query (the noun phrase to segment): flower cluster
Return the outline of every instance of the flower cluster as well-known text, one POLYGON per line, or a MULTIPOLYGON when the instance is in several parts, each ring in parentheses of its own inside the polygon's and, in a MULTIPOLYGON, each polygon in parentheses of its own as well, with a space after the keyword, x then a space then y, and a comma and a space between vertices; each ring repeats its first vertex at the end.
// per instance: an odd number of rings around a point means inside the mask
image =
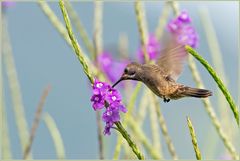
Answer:
POLYGON ((7 8, 15 5, 16 2, 8 0, 4 0, 0 3, 2 3, 3 8, 7 8))
MULTIPOLYGON (((158 55, 160 51, 160 44, 154 34, 150 34, 148 40, 148 41, 146 45, 147 54, 149 55, 149 59, 151 60, 155 59, 158 55)), ((144 52, 142 48, 140 48, 137 53, 139 61, 142 63, 144 62, 144 52)))
POLYGON ((96 79, 93 85, 93 95, 91 98, 91 102, 93 102, 93 104, 92 106, 94 110, 100 110, 106 107, 106 109, 102 116, 103 121, 106 123, 104 133, 104 135, 109 135, 111 134, 110 130, 114 123, 118 121, 120 121, 120 112, 122 112, 126 113, 128 111, 127 110, 123 104, 121 102, 121 97, 119 93, 116 89, 111 88, 111 86, 104 82, 101 82, 97 80, 96 79))
POLYGON ((191 21, 191 19, 187 12, 186 11, 182 11, 176 18, 171 20, 168 24, 167 27, 168 31, 170 31, 176 38, 178 43, 185 45, 189 45, 195 48, 198 44, 198 36, 194 28, 190 25, 191 21))
POLYGON ((106 74, 106 75, 111 82, 116 82, 120 77, 121 72, 117 72, 119 71, 123 71, 126 66, 129 62, 127 60, 117 61, 114 60, 109 52, 103 52, 98 56, 97 60, 99 63, 101 70, 105 72, 106 74))

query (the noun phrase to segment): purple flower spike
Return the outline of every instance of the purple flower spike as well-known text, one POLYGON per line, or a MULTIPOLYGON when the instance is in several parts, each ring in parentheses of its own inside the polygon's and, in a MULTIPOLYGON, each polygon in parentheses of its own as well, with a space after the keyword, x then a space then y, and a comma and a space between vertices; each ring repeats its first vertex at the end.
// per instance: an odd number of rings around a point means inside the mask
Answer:
POLYGON ((103 114, 102 118, 104 122, 114 123, 115 122, 120 121, 120 114, 118 109, 112 108, 107 108, 107 109, 103 114))
POLYGON ((99 55, 97 59, 101 67, 104 71, 108 71, 111 66, 113 60, 110 53, 106 52, 103 52, 103 53, 99 55))
POLYGON ((107 100, 110 104, 114 102, 120 102, 121 101, 121 97, 119 93, 116 89, 112 89, 108 91, 110 92, 109 93, 107 99, 107 100))
POLYGON ((98 80, 95 80, 93 87, 93 93, 96 94, 100 94, 105 95, 106 92, 111 88, 110 85, 107 84, 103 82, 99 82, 98 80))
POLYGON ((168 31, 172 32, 170 33, 175 33, 181 29, 182 25, 182 21, 181 21, 178 19, 174 19, 170 21, 167 26, 168 31))
POLYGON ((101 82, 97 80, 96 79, 93 85, 93 95, 91 98, 91 102, 93 102, 92 106, 94 110, 99 110, 103 108, 104 106, 108 104, 108 107, 106 107, 106 111, 104 112, 102 116, 102 120, 106 123, 104 133, 104 135, 109 135, 111 134, 110 130, 115 122, 120 121, 120 112, 122 112, 126 113, 128 111, 127 110, 123 104, 121 102, 121 97, 119 93, 116 89, 110 88, 112 87, 108 84, 104 82, 101 82))
MULTIPOLYGON (((157 57, 160 50, 160 45, 156 37, 154 36, 156 35, 150 34, 146 47, 148 55, 149 55, 149 59, 152 60, 156 58, 157 57)), ((140 48, 137 53, 138 57, 141 63, 142 62, 143 64, 144 60, 144 53, 143 49, 140 48)))
POLYGON ((197 47, 198 43, 198 36, 194 28, 190 26, 187 26, 183 28, 181 33, 178 36, 178 42, 185 45, 189 45, 193 47, 197 47))
POLYGON ((92 103, 93 101, 93 105, 92 105, 94 109, 95 110, 99 110, 103 108, 104 106, 104 97, 100 94, 96 95, 93 95, 91 98, 92 103))
POLYGON ((129 62, 124 60, 125 61, 120 61, 118 62, 114 60, 113 59, 110 53, 108 52, 104 52, 97 57, 99 58, 97 58, 101 69, 103 70, 101 71, 104 71, 106 75, 111 82, 116 82, 119 78, 121 73, 118 71, 123 71, 126 66, 129 62))
POLYGON ((104 135, 110 135, 111 133, 110 129, 112 128, 113 124, 114 123, 108 122, 107 122, 105 126, 104 133, 104 135))
POLYGON ((190 23, 191 21, 191 19, 188 13, 186 12, 188 11, 182 11, 178 17, 178 20, 184 23, 190 23))
POLYGON ((7 0, 1 2, 3 7, 6 8, 14 6, 16 2, 7 0))
POLYGON ((176 39, 177 42, 183 45, 189 45, 193 47, 194 48, 198 46, 198 42, 199 40, 198 35, 194 28, 191 26, 190 25, 191 19, 189 15, 186 11, 182 11, 178 17, 172 20, 168 23, 167 28, 173 35, 176 39))

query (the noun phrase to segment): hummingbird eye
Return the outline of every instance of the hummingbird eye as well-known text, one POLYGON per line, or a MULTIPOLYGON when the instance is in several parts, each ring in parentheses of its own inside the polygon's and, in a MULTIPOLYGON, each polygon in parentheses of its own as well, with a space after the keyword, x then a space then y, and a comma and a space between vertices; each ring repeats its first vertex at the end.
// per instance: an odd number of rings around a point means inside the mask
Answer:
POLYGON ((124 71, 125 74, 130 75, 134 75, 135 74, 135 70, 130 68, 129 70, 129 68, 125 68, 124 71))
POLYGON ((128 73, 128 69, 126 67, 124 70, 124 73, 128 73))

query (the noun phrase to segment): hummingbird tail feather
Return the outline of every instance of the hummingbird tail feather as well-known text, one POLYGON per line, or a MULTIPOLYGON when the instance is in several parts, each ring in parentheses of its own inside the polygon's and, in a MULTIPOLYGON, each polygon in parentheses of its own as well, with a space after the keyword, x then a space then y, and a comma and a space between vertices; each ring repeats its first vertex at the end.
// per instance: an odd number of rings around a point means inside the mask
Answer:
POLYGON ((183 93, 181 93, 185 96, 195 97, 200 98, 205 98, 211 96, 212 96, 212 92, 210 90, 195 88, 188 87, 184 87, 183 93))

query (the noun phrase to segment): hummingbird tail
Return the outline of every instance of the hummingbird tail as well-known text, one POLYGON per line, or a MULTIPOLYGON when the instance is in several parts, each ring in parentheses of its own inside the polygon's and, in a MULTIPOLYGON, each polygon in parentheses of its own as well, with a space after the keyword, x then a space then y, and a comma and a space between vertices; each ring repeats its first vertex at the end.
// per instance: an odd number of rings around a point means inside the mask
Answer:
POLYGON ((187 96, 201 98, 205 98, 211 96, 212 96, 212 92, 210 90, 195 88, 187 87, 183 87, 184 89, 182 95, 187 96))

